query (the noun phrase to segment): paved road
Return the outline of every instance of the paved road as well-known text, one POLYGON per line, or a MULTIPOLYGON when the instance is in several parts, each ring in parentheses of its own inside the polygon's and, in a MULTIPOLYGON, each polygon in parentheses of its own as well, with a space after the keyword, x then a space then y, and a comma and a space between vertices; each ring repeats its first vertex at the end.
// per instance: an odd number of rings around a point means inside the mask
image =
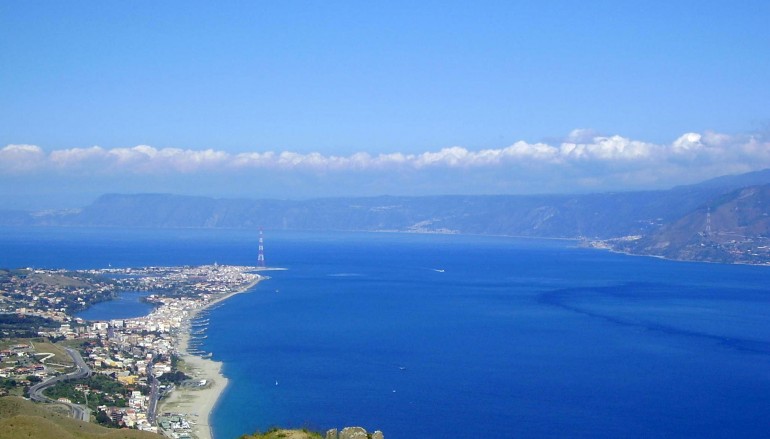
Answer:
POLYGON ((147 419, 150 425, 155 425, 157 414, 157 404, 159 397, 159 383, 157 379, 153 374, 153 364, 152 359, 147 366, 146 372, 151 389, 150 390, 149 400, 147 414, 147 419))
POLYGON ((29 392, 30 399, 34 401, 55 403, 59 403, 68 406, 71 412, 73 418, 82 420, 88 422, 90 416, 89 411, 86 406, 70 403, 63 403, 50 399, 43 395, 43 390, 59 382, 68 380, 84 378, 90 376, 92 372, 78 352, 69 348, 64 348, 73 360, 77 369, 76 371, 68 374, 52 377, 47 380, 30 387, 29 392))

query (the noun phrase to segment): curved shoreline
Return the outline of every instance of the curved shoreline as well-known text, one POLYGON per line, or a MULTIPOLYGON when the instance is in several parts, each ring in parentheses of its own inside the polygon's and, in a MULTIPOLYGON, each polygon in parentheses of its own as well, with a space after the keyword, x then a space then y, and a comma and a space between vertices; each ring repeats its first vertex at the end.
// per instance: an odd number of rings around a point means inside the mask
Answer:
POLYGON ((223 363, 189 353, 189 344, 191 337, 191 321, 203 311, 237 294, 248 292, 267 277, 259 275, 259 278, 240 289, 215 298, 204 306, 190 312, 181 323, 180 329, 175 340, 176 349, 180 359, 184 362, 183 371, 192 378, 202 381, 206 379, 206 384, 199 387, 189 388, 175 388, 170 395, 161 401, 158 412, 163 413, 168 412, 185 415, 193 426, 192 433, 197 439, 213 439, 214 435, 210 422, 212 412, 228 384, 228 380, 222 373, 223 363))

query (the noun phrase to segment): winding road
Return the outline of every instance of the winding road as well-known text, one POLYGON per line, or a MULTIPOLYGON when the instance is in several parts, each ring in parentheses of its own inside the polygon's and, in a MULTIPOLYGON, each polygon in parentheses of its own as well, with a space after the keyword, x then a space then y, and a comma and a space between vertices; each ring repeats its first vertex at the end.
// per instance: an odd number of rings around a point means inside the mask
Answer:
POLYGON ((88 408, 79 404, 60 402, 49 398, 43 395, 43 391, 47 388, 59 382, 64 381, 83 378, 91 376, 92 372, 78 352, 70 348, 64 348, 73 360, 77 369, 76 371, 71 373, 52 377, 29 388, 29 392, 30 400, 41 402, 56 403, 65 405, 69 408, 73 418, 88 422, 90 417, 88 408))

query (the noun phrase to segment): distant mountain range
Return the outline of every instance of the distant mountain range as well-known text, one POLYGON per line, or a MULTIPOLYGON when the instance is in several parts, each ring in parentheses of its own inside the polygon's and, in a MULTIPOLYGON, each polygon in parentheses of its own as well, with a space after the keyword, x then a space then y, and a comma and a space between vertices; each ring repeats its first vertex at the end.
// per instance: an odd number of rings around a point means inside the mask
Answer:
POLYGON ((91 205, 78 210, 32 212, 0 211, 0 226, 41 226, 188 228, 256 228, 294 230, 387 231, 430 233, 452 233, 582 239, 595 245, 632 253, 654 255, 678 259, 762 263, 770 261, 770 251, 766 258, 763 249, 770 225, 770 169, 741 175, 721 177, 698 184, 657 191, 559 195, 432 196, 418 197, 389 196, 357 198, 327 198, 298 201, 260 199, 221 199, 163 194, 110 194, 101 196, 91 205))

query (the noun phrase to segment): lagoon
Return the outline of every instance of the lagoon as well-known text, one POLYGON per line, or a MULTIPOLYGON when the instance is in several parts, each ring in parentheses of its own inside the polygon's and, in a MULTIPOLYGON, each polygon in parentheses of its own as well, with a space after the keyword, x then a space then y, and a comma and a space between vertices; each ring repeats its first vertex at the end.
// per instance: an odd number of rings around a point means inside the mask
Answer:
POLYGON ((87 320, 93 321, 97 320, 102 321, 106 321, 116 319, 127 319, 145 316, 149 314, 155 306, 142 300, 153 293, 147 292, 121 292, 116 299, 97 303, 87 309, 77 313, 75 316, 87 320))

